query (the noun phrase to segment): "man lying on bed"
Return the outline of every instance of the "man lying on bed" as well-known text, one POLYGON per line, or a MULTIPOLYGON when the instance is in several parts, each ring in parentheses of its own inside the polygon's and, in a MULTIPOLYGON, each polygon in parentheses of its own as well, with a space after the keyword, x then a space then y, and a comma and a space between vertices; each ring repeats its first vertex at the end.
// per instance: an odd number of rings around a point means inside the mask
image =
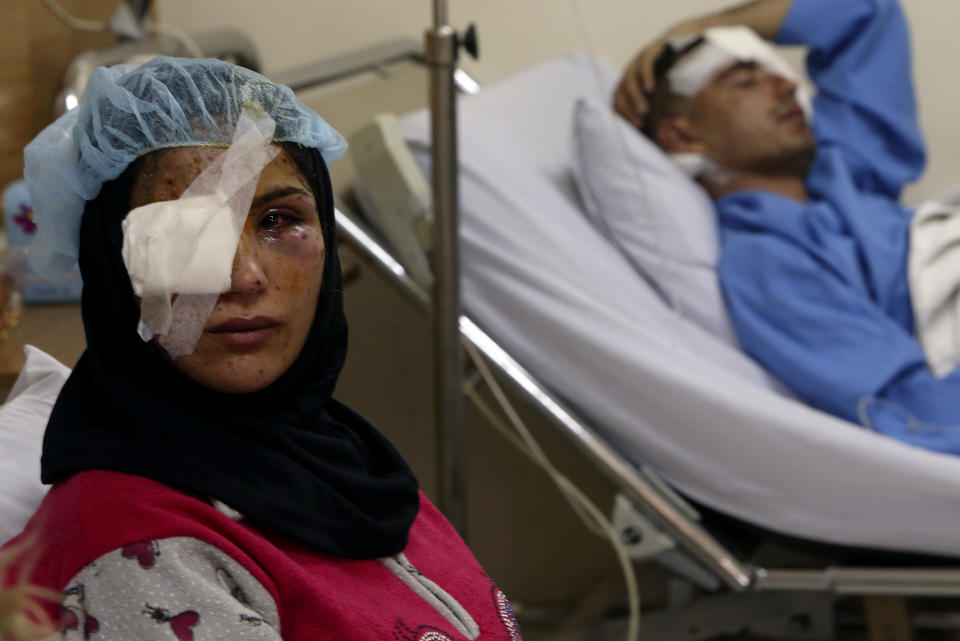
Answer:
POLYGON ((925 162, 924 143, 916 120, 908 32, 900 6, 893 0, 763 0, 683 23, 641 51, 624 75, 615 97, 615 110, 639 127, 694 174, 715 200, 722 243, 719 278, 742 349, 777 375, 801 397, 816 407, 926 448, 960 453, 960 372, 953 364, 938 376, 929 368, 916 334, 906 268, 913 212, 897 202, 904 184, 919 177, 925 162), (818 90, 809 123, 797 85, 781 59, 755 34, 778 43, 808 45, 807 69, 818 90), (753 29, 714 29, 741 24, 753 29))

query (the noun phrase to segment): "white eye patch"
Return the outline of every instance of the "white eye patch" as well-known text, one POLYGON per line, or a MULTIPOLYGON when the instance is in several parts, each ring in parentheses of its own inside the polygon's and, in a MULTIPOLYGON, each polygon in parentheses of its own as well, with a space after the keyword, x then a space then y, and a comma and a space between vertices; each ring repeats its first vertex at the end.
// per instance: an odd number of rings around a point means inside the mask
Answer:
POLYGON ((193 352, 220 294, 231 287, 233 262, 261 171, 280 151, 271 145, 276 122, 257 104, 246 103, 238 120, 231 146, 202 172, 177 200, 156 202, 132 210, 122 223, 124 237, 122 255, 135 293, 141 300, 140 336, 147 342, 155 337, 173 358, 193 352))
POLYGON ((216 195, 182 197, 178 200, 157 202, 133 210, 124 222, 125 242, 123 255, 136 295, 142 298, 164 297, 173 292, 181 294, 196 294, 222 292, 230 285, 230 273, 223 269, 223 257, 236 251, 236 216, 234 211, 216 195))

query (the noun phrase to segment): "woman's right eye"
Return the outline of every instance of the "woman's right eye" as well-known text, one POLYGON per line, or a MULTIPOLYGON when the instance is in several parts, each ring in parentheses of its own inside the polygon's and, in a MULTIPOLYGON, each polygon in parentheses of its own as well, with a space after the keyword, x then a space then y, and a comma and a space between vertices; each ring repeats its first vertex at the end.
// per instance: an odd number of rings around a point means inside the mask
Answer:
POLYGON ((284 210, 268 210, 262 217, 260 223, 260 228, 269 231, 277 231, 282 230, 298 222, 301 219, 292 212, 284 210))

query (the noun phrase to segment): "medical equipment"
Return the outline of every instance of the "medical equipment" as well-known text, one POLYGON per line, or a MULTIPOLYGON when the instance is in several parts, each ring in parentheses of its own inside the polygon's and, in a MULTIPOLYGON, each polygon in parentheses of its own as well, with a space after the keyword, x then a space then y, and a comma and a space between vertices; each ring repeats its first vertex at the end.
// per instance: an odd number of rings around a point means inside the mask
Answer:
POLYGON ((64 74, 63 87, 57 96, 53 111, 55 117, 77 106, 82 98, 88 81, 97 67, 128 63, 141 63, 158 56, 182 56, 198 58, 208 57, 222 59, 255 71, 259 71, 259 60, 252 42, 245 33, 234 29, 225 29, 196 34, 189 34, 171 25, 157 22, 147 18, 152 0, 136 0, 133 5, 121 0, 109 20, 105 22, 75 18, 55 0, 41 0, 48 10, 69 28, 81 31, 111 31, 118 37, 118 44, 101 49, 84 51, 73 59, 64 74))
MULTIPOLYGON (((192 52, 174 36, 161 36, 153 38, 123 42, 106 48, 85 51, 79 54, 71 61, 64 74, 62 88, 58 93, 53 106, 53 115, 57 117, 78 105, 83 96, 91 75, 97 67, 136 62, 142 62, 158 56, 187 56, 192 52)), ((260 69, 259 59, 249 37, 239 30, 221 29, 193 35, 192 40, 203 57, 222 59, 255 71, 260 69)))
POLYGON ((376 115, 373 121, 353 134, 350 139, 350 156, 356 168, 355 191, 362 208, 370 218, 373 225, 383 233, 404 268, 422 289, 429 290, 434 282, 427 257, 432 247, 433 213, 429 186, 402 138, 396 116, 390 113, 376 115))
POLYGON ((433 27, 425 32, 426 61, 430 70, 429 81, 431 128, 433 205, 435 214, 432 263, 433 271, 432 301, 434 345, 434 374, 438 460, 438 505, 459 533, 466 533, 466 447, 464 435, 461 389, 456 382, 464 370, 459 331, 459 319, 461 314, 459 216, 456 85, 455 72, 461 46, 476 59, 478 53, 476 31, 472 26, 462 38, 449 23, 447 0, 433 0, 433 27))

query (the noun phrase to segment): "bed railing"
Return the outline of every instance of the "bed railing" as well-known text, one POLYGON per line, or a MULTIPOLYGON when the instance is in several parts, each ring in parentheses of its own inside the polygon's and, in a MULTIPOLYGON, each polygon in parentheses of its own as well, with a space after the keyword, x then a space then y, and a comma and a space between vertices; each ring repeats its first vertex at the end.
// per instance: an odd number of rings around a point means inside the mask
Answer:
MULTIPOLYGON (((751 584, 751 571, 727 551, 678 505, 679 497, 668 496, 645 478, 637 468, 615 452, 592 430, 585 425, 500 346, 480 329, 467 315, 460 317, 461 337, 473 344, 509 385, 512 391, 531 404, 542 409, 545 417, 603 472, 672 538, 681 543, 682 547, 715 573, 732 589, 742 590, 751 584)), ((366 230, 341 202, 335 213, 341 240, 348 242, 378 271, 425 314, 429 313, 431 304, 428 295, 406 273, 401 266, 366 230)))
POLYGON ((396 39, 365 48, 355 50, 339 56, 304 64, 288 70, 271 74, 273 81, 289 86, 294 92, 336 82, 366 72, 380 72, 388 65, 409 60, 423 65, 425 61, 422 44, 412 39, 396 39))
MULTIPOLYGON (((582 454, 617 486, 649 518, 686 553, 715 574, 724 585, 735 591, 750 589, 767 592, 828 592, 838 594, 918 596, 960 596, 960 569, 924 568, 879 568, 769 569, 742 563, 690 515, 691 507, 672 491, 664 491, 669 487, 652 469, 641 470, 621 456, 540 383, 465 314, 460 319, 461 336, 475 346, 516 396, 540 409, 541 413, 558 432, 566 436, 582 454)), ((405 271, 398 261, 364 229, 363 225, 342 203, 338 203, 336 218, 341 240, 350 244, 370 266, 376 270, 419 310, 429 316, 430 297, 405 271)))

